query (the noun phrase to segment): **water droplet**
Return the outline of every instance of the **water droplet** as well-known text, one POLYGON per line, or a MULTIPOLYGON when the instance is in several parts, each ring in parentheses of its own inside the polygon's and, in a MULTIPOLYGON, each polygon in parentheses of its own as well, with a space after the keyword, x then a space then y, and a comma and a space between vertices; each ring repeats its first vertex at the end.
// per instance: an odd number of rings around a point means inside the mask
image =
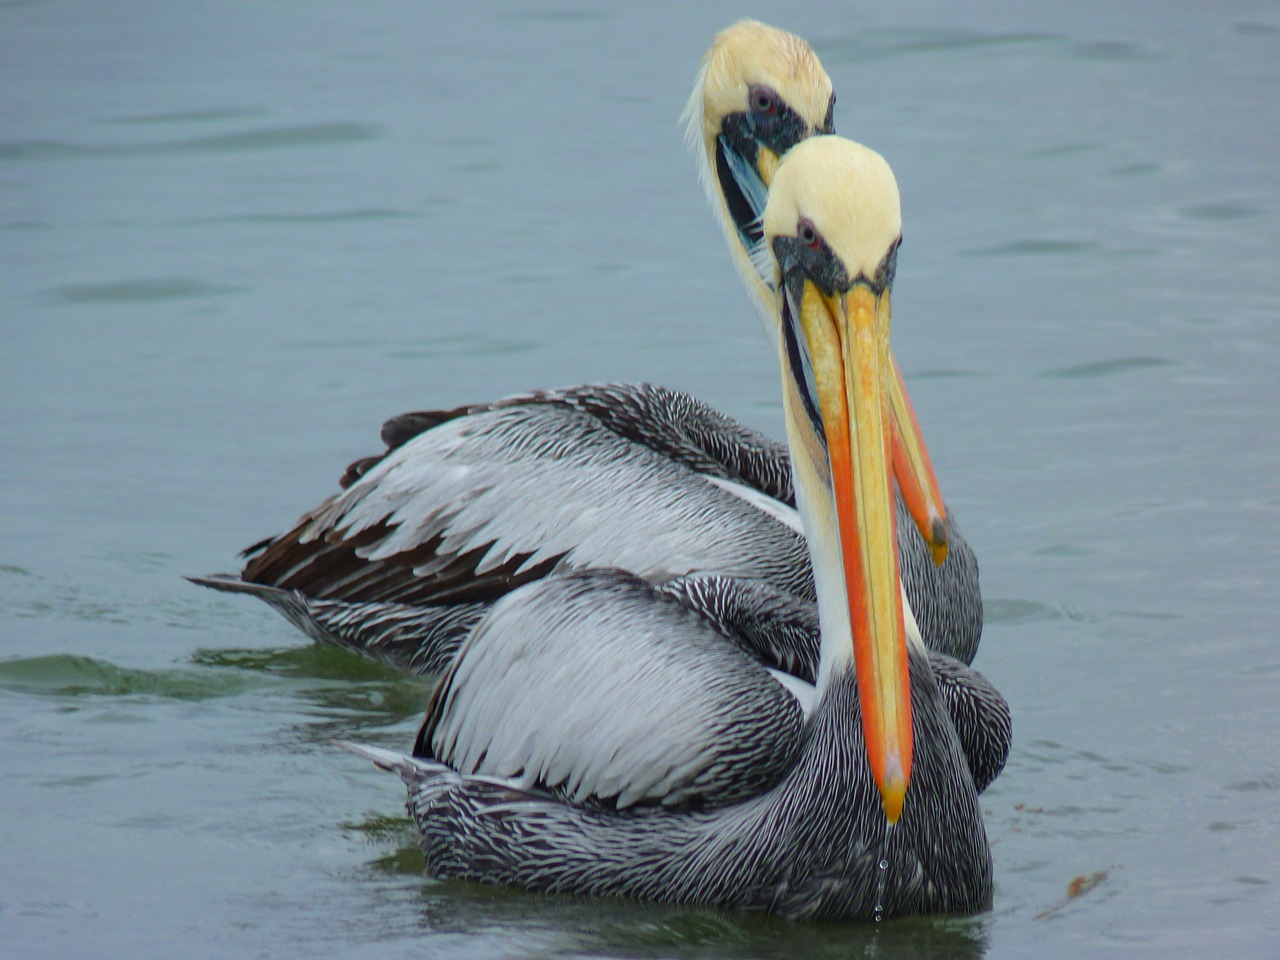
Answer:
POLYGON ((880 845, 879 857, 876 861, 876 886, 873 915, 875 922, 880 923, 884 917, 887 894, 888 866, 889 868, 888 850, 890 841, 893 834, 893 825, 889 824, 886 829, 880 845))

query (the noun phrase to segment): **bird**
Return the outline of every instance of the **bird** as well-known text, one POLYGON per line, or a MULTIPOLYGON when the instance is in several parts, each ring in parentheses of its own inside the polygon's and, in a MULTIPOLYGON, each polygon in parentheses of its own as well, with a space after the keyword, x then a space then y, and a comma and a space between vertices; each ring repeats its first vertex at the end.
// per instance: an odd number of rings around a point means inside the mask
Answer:
MULTIPOLYGON (((590 384, 518 395, 488 403, 401 415, 383 425, 386 453, 352 463, 338 493, 305 514, 289 531, 249 547, 241 573, 190 578, 205 587, 260 596, 311 636, 418 673, 435 673, 447 665, 470 624, 503 594, 555 571, 609 566, 625 569, 655 583, 697 573, 754 579, 809 601, 816 595, 798 518, 786 446, 715 410, 688 394, 648 384, 590 384), (436 606, 425 618, 434 630, 423 630, 422 604, 436 606), (440 618, 437 610, 452 603, 453 618, 440 618)), ((762 309, 773 296, 761 251, 760 215, 778 159, 799 141, 833 129, 834 92, 818 58, 800 37, 754 21, 741 21, 719 34, 705 57, 684 115, 701 175, 748 288, 762 309)), ((943 504, 908 400, 894 449, 905 450, 895 474, 902 489, 927 490, 927 497, 898 498, 905 589, 928 646, 969 664, 978 646, 983 618, 976 559, 943 504)), ((765 326, 776 340, 773 318, 765 326)))
POLYGON ((719 623, 633 572, 614 569, 565 570, 525 584, 499 598, 472 626, 435 691, 411 756, 353 743, 351 749, 402 777, 431 874, 548 891, 766 911, 793 918, 871 920, 912 914, 977 912, 991 905, 993 867, 968 750, 1008 751, 1011 726, 1004 698, 973 669, 925 647, 901 603, 890 447, 890 301, 902 233, 898 187, 886 160, 858 143, 827 135, 806 139, 781 158, 763 216, 763 237, 773 268, 784 414, 799 507, 814 572, 820 640, 811 683, 781 669, 750 637, 730 636, 719 623), (949 684, 969 694, 978 722, 963 733, 943 689, 949 684))

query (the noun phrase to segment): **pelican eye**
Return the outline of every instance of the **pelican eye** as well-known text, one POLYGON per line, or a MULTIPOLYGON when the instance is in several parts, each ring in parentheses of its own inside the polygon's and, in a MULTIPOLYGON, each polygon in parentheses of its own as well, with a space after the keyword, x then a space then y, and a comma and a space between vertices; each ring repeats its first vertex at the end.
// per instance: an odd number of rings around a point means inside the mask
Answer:
POLYGON ((749 103, 751 108, 755 113, 768 116, 772 116, 778 112, 780 99, 777 93, 770 87, 763 85, 755 85, 750 88, 749 95, 749 103))
POLYGON ((814 251, 819 251, 822 246, 822 240, 821 236, 810 220, 802 217, 798 222, 797 227, 797 235, 803 245, 814 251))

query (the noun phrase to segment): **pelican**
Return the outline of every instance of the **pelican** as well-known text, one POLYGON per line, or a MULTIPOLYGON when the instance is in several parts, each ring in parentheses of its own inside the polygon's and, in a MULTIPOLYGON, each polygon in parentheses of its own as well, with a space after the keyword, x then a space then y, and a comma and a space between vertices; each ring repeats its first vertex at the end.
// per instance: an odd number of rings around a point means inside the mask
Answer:
MULTIPOLYGON (((311 635, 423 673, 440 670, 483 608, 507 592, 555 571, 618 567, 655 583, 696 573, 757 580, 780 592, 812 600, 816 595, 797 513, 786 447, 683 393, 649 385, 598 384, 520 395, 488 404, 402 415, 383 425, 387 453, 352 464, 341 492, 303 516, 289 532, 251 547, 241 574, 196 579, 206 586, 261 596, 311 635), (424 631, 418 607, 453 603, 457 615, 449 622, 430 616, 435 632, 424 631)), ((742 275, 757 302, 767 307, 773 296, 761 243, 760 213, 779 158, 799 141, 832 128, 832 84, 808 44, 790 33, 745 20, 717 36, 700 70, 685 116, 701 175, 742 275)), ((923 442, 895 370, 895 475, 904 494, 897 503, 903 535, 901 561, 907 595, 929 647, 971 663, 983 622, 975 559, 942 503, 923 442)), ((774 340, 776 319, 766 321, 774 340)))
MULTIPOLYGON (((902 228, 898 192, 892 172, 880 155, 850 141, 825 135, 802 142, 782 159, 763 215, 763 240, 772 259, 785 419, 798 502, 814 573, 821 634, 817 673, 811 686, 768 666, 753 648, 636 575, 616 570, 575 571, 548 577, 508 592, 475 623, 433 697, 411 757, 361 745, 351 747, 404 779, 429 870, 441 878, 466 878, 539 890, 755 909, 801 918, 868 919, 920 913, 967 913, 987 908, 992 896, 992 862, 966 750, 930 663, 939 661, 908 628, 900 595, 890 444, 893 372, 888 348, 890 298, 902 228)), ((972 690, 987 712, 986 743, 1008 735, 1008 707, 979 675, 952 660, 958 684, 972 690)))

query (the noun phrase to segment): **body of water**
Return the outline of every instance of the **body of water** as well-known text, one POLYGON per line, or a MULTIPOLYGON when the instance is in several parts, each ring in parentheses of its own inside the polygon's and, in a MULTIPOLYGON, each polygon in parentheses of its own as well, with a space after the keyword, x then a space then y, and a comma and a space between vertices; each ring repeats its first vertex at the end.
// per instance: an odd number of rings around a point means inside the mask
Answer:
POLYGON ((441 956, 1275 957, 1280 954, 1280 134, 1280 11, 1273 2, 1157 2, 818 4, 274 2, 31 2, 0 3, 0 546, 0 940, 8 957, 441 956), (906 228, 895 290, 894 341, 946 495, 981 563, 987 624, 977 662, 1014 709, 1015 746, 1004 774, 982 798, 997 871, 994 910, 974 918, 910 920, 872 927, 793 924, 714 911, 545 897, 426 879, 398 782, 331 744, 336 737, 407 747, 430 688, 309 642, 265 606, 197 590, 180 576, 235 568, 237 550, 284 527, 332 491, 346 462, 374 452, 386 416, 581 381, 649 380, 684 389, 777 436, 782 432, 776 365, 705 203, 676 121, 713 33, 747 14, 799 32, 813 43, 838 89, 837 129, 882 151, 900 179, 906 228))

